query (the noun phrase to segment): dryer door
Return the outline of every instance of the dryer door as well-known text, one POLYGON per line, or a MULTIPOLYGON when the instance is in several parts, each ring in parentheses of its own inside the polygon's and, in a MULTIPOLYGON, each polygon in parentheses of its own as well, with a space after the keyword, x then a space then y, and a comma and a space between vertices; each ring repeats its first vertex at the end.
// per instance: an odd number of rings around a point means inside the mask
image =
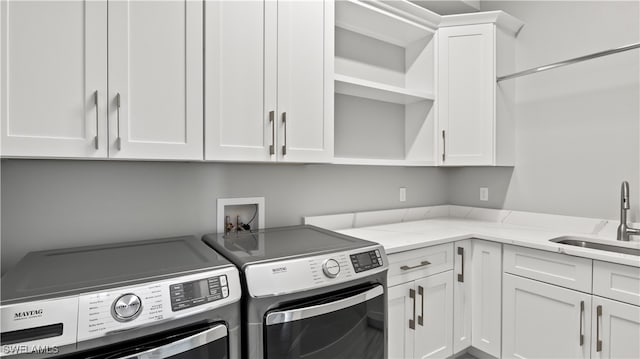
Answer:
POLYGON ((335 359, 342 358, 346 359, 365 358, 370 359, 385 358, 385 315, 384 286, 376 285, 368 288, 345 292, 291 307, 281 308, 268 312, 265 318, 265 358, 270 359, 299 358, 318 359, 331 358, 335 359))

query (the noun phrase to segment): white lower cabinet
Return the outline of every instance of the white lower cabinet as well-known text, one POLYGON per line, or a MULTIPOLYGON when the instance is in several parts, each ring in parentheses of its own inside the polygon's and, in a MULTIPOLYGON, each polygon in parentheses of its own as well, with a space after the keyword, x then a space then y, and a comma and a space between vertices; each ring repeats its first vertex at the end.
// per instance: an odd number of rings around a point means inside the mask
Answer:
POLYGON ((501 343, 502 261, 502 244, 481 240, 473 239, 456 242, 454 250, 456 254, 454 269, 454 353, 459 353, 471 346, 495 357, 500 357, 501 343))
POLYGON ((444 272, 398 285, 389 288, 388 301, 388 342, 389 358, 449 358, 453 353, 453 283, 452 270, 444 272))
POLYGON ((591 308, 591 295, 547 284, 505 273, 503 283, 503 319, 502 358, 561 358, 565 359, 574 358, 590 358, 591 308))
POLYGON ((473 250, 470 271, 472 294, 472 346, 495 357, 501 357, 501 340, 502 330, 501 326, 502 304, 502 244, 493 242, 480 240, 472 240, 472 246, 473 250))
POLYGON ((593 338, 591 346, 591 359, 602 359, 609 358, 613 359, 632 358, 640 358, 640 307, 603 298, 597 296, 593 296, 592 313, 592 334, 593 338))

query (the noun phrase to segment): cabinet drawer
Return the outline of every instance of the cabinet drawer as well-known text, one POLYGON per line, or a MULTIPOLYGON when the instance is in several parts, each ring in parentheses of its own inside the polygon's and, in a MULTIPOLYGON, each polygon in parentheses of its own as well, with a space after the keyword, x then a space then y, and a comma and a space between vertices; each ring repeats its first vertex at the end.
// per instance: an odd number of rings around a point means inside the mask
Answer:
POLYGON ((564 287, 590 293, 592 288, 592 260, 588 259, 516 246, 508 245, 504 245, 504 272, 510 273, 564 287))
POLYGON ((389 266, 388 273, 388 285, 391 286, 445 271, 453 269, 453 243, 450 243, 388 255, 389 266))
POLYGON ((593 278, 593 294, 624 302, 638 306, 640 306, 640 268, 599 261, 594 261, 593 278))

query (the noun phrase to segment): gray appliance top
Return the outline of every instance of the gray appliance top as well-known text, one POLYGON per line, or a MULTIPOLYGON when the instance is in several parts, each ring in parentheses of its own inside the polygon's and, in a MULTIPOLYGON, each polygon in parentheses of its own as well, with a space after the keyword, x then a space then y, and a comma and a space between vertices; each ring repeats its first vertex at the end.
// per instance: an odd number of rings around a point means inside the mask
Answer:
POLYGON ((367 247, 377 245, 376 243, 345 235, 310 225, 295 226, 265 229, 254 232, 241 232, 228 235, 220 234, 208 234, 203 237, 204 242, 242 269, 247 265, 259 262, 277 261, 290 258, 310 256, 367 247))
POLYGON ((193 236, 167 238, 127 242, 44 251, 30 252, 11 270, 1 278, 2 305, 10 302, 58 297, 169 278, 233 265, 193 236))

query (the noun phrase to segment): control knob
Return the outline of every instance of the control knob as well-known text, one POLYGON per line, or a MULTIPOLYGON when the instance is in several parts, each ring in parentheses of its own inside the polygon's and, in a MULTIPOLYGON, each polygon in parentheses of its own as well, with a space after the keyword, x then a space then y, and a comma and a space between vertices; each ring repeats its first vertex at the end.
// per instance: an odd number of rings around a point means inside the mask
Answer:
POLYGON ((128 293, 121 296, 116 299, 113 304, 111 313, 115 320, 122 322, 130 321, 136 318, 141 312, 142 305, 140 297, 132 293, 128 293))
POLYGON ((328 259, 323 262, 322 267, 323 272, 327 277, 332 278, 336 278, 340 271, 340 265, 336 260, 332 259, 328 259))

